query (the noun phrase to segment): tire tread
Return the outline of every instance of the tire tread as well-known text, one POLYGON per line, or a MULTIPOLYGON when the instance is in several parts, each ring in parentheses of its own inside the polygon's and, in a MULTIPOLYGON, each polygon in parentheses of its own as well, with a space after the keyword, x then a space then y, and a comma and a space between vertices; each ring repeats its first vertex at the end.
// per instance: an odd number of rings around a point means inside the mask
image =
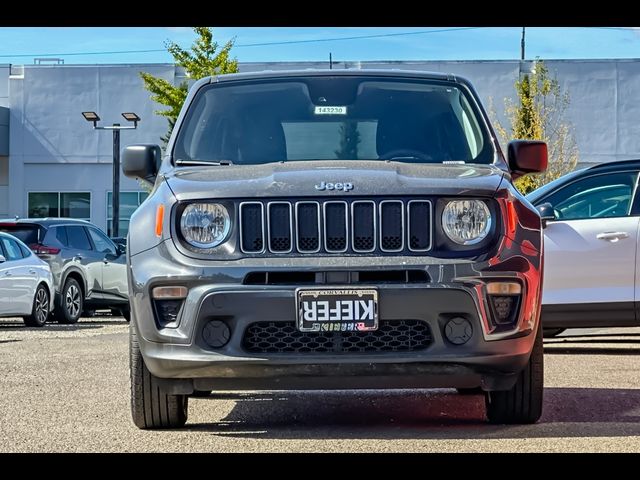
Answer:
POLYGON ((530 358, 525 368, 520 373, 514 386, 511 390, 486 392, 487 417, 490 423, 501 424, 528 424, 537 422, 542 414, 544 373, 543 356, 542 328, 538 328, 530 358))
POLYGON ((187 418, 188 397, 184 395, 172 395, 163 393, 151 372, 147 369, 141 354, 134 324, 130 328, 130 365, 131 387, 131 409, 133 422, 139 428, 144 429, 167 428, 177 428, 185 425, 187 418))

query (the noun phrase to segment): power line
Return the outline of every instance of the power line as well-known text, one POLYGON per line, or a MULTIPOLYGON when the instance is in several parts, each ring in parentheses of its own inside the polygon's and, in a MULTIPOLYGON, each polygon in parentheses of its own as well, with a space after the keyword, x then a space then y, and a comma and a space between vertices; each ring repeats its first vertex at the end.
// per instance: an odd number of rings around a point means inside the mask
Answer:
MULTIPOLYGON (((419 35, 433 33, 438 33, 486 28, 487 27, 459 27, 434 30, 428 30, 409 32, 402 32, 382 34, 377 34, 343 37, 326 38, 318 39, 297 40, 244 44, 235 44, 233 48, 281 45, 311 43, 338 41, 392 37, 396 36, 419 35)), ((100 55, 123 54, 160 52, 166 52, 166 49, 150 49, 148 50, 134 50, 118 51, 96 52, 82 52, 31 54, 0 55, 1 58, 35 57, 58 56, 100 55)))
POLYGON ((343 37, 320 39, 298 40, 274 42, 247 44, 234 45, 234 47, 243 47, 266 46, 291 44, 312 43, 348 40, 365 39, 412 35, 419 35, 433 33, 437 33, 457 31, 481 29, 487 27, 459 27, 455 28, 451 28, 435 30, 428 30, 409 32, 403 32, 383 34, 377 34, 343 37))
MULTIPOLYGON (((489 27, 455 27, 433 30, 425 30, 409 32, 403 32, 380 34, 361 35, 357 36, 327 38, 283 41, 243 44, 235 44, 234 48, 269 46, 312 43, 317 43, 339 41, 346 41, 363 39, 382 38, 402 36, 421 35, 433 33, 440 33, 488 28, 489 27)), ((1 54, 0 58, 42 57, 69 56, 80 56, 126 54, 166 52, 166 49, 148 49, 143 50, 106 51, 100 52, 80 52, 32 54, 1 54)), ((633 31, 628 27, 570 27, 574 28, 597 29, 604 30, 633 31)))

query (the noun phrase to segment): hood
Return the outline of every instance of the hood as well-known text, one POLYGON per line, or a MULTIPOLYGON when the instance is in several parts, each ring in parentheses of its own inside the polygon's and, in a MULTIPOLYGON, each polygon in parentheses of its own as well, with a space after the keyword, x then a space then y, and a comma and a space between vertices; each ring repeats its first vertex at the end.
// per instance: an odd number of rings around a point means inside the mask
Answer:
POLYGON ((493 196, 506 172, 492 165, 464 164, 416 164, 379 161, 338 161, 325 160, 321 161, 302 161, 256 165, 217 165, 201 167, 179 167, 165 175, 168 185, 180 201, 205 198, 327 197, 414 195, 450 195, 493 196), (333 184, 333 189, 326 188, 327 184, 333 184), (317 189, 324 183, 325 189, 317 189))

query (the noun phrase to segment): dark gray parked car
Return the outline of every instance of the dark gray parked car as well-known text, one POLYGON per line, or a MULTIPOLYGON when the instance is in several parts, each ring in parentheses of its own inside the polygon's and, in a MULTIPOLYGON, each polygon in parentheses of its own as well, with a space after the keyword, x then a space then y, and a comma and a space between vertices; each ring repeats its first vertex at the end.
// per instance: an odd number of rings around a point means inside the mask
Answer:
POLYGON ((84 309, 115 308, 128 319, 129 307, 124 248, 116 246, 99 228, 87 221, 63 218, 37 219, 0 220, 0 230, 14 235, 30 247, 40 258, 48 263, 52 271, 55 294, 54 316, 61 323, 76 323, 84 309))
POLYGON ((544 142, 511 141, 506 160, 469 81, 449 75, 402 71, 330 70, 227 75, 197 81, 188 95, 162 160, 157 145, 128 146, 124 154, 124 173, 155 185, 152 194, 131 218, 127 255, 131 308, 131 395, 133 422, 140 428, 178 427, 186 423, 188 395, 207 395, 211 390, 454 387, 463 392, 484 390, 489 421, 500 423, 531 423, 542 415, 543 353, 539 320, 542 262, 542 231, 540 215, 510 183, 514 177, 546 169, 547 151, 544 142))

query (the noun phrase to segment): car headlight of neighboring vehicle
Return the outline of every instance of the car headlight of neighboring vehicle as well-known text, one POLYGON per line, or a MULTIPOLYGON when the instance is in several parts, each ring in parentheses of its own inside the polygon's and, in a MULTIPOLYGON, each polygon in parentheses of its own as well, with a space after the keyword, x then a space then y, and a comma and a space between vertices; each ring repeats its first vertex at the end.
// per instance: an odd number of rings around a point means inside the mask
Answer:
POLYGON ((491 227, 492 219, 490 210, 484 201, 470 199, 472 200, 453 200, 448 202, 444 208, 442 215, 442 224, 444 232, 449 239, 458 244, 463 245, 472 245, 480 242, 487 237, 491 227))
POLYGON ((226 207, 218 203, 192 203, 185 208, 181 216, 180 225, 181 232, 185 240, 191 245, 198 248, 206 249, 213 248, 219 245, 226 239, 231 227, 230 217, 226 207))

